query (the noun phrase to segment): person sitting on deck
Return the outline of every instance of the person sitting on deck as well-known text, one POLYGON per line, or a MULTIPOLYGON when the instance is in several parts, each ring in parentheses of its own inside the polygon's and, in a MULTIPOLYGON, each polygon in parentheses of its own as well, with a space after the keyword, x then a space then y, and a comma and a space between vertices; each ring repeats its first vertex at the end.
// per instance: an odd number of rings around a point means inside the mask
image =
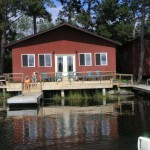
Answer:
POLYGON ((30 80, 29 76, 26 76, 25 79, 24 84, 25 82, 25 90, 29 90, 30 88, 30 80))
POLYGON ((32 86, 37 86, 37 75, 38 73, 37 72, 33 72, 32 75, 32 86))

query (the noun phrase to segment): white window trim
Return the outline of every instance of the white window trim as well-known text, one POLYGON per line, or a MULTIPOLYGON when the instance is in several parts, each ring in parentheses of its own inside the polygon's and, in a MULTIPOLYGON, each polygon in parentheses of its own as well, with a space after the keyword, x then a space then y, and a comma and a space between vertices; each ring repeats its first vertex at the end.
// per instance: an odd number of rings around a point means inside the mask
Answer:
POLYGON ((95 66, 107 66, 108 65, 108 61, 107 52, 103 52, 101 53, 95 53, 95 66), (96 65, 96 54, 99 54, 100 56, 100 61, 101 59, 100 65, 96 65), (105 54, 106 56, 106 64, 102 64, 102 58, 101 60, 102 54, 105 54))
POLYGON ((52 67, 52 54, 50 53, 42 53, 38 54, 38 67, 52 67), (50 55, 51 66, 46 66, 45 63, 45 55, 50 55), (44 55, 44 66, 40 66, 39 54, 40 55, 44 55))
MULTIPOLYGON (((91 55, 93 54, 89 53, 79 53, 79 57, 78 55, 79 61, 79 66, 92 66, 92 59, 91 55), (85 65, 80 65, 80 54, 85 54, 83 55, 88 54, 90 54, 90 65, 86 65, 86 58, 85 61, 84 59, 85 65)), ((85 57, 84 56, 84 58, 85 58, 85 57)))
MULTIPOLYGON (((35 67, 35 54, 21 54, 21 66, 24 67, 35 67), (33 55, 34 59, 34 66, 23 66, 23 55, 28 55, 26 56, 33 55)), ((28 65, 29 63, 29 56, 28 58, 28 65)))

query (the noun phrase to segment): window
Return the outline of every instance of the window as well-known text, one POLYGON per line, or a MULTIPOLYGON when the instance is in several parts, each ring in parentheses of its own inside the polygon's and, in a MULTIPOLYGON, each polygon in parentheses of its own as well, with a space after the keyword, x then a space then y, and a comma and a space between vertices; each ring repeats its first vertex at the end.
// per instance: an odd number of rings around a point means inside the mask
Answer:
POLYGON ((50 67, 52 64, 51 58, 51 54, 39 54, 39 66, 42 67, 50 67))
POLYGON ((96 66, 101 65, 107 65, 108 64, 107 59, 107 53, 98 53, 94 55, 96 56, 95 57, 96 63, 95 61, 96 65, 96 66))
POLYGON ((35 65, 35 55, 33 54, 23 54, 22 57, 22 66, 25 67, 34 67, 35 65))
POLYGON ((89 53, 83 53, 85 54, 80 54, 80 66, 91 66, 92 65, 91 60, 91 54, 89 53))

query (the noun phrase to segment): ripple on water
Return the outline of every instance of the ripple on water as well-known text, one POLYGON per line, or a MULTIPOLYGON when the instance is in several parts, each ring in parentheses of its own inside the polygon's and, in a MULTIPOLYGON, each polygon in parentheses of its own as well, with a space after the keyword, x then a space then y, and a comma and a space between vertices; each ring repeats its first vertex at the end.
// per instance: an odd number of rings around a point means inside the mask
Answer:
POLYGON ((140 134, 145 133, 150 133, 150 120, 145 116, 149 116, 150 111, 149 107, 144 104, 144 109, 142 109, 143 112, 141 114, 141 109, 139 110, 139 105, 135 106, 134 110, 134 114, 129 115, 129 112, 127 115, 125 114, 114 115, 114 113, 104 114, 95 110, 95 106, 93 111, 89 107, 89 114, 87 110, 80 110, 76 108, 70 109, 63 107, 60 111, 59 107, 51 108, 43 108, 39 111, 37 115, 32 115, 14 116, 10 117, 4 115, 5 117, 0 118, 0 139, 4 139, 0 143, 0 149, 12 149, 17 150, 21 149, 25 150, 40 149, 60 149, 69 150, 67 149, 76 150, 106 149, 111 150, 126 150, 124 149, 132 150, 136 149, 137 143, 137 138, 140 134), (144 120, 141 120, 140 114, 145 115, 144 120))

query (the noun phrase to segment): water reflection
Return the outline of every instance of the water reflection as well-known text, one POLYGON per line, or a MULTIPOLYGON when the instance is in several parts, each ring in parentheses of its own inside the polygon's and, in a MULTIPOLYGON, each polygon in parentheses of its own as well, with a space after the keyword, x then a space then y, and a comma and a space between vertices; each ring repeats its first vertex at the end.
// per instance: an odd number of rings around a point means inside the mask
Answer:
POLYGON ((23 109, 20 110, 16 109, 18 110, 14 109, 11 109, 11 111, 8 107, 7 112, 7 117, 10 117, 15 116, 13 117, 20 116, 20 117, 27 116, 37 116, 38 114, 38 109, 36 108, 29 109, 25 109, 21 110, 23 109))
POLYGON ((136 149, 137 141, 138 136, 145 132, 150 134, 150 121, 147 116, 150 112, 150 108, 146 103, 142 103, 122 100, 121 99, 115 103, 109 104, 105 104, 105 106, 81 107, 54 106, 46 106, 38 108, 18 110, 12 109, 7 109, 7 114, 6 118, 0 118, 0 139, 4 139, 0 143, 0 149, 16 149, 14 150, 23 149, 71 149, 75 150, 79 149, 96 149, 123 150, 127 149, 132 150, 136 149), (144 116, 144 120, 142 119, 144 116), (142 107, 143 109, 139 108, 142 107))

